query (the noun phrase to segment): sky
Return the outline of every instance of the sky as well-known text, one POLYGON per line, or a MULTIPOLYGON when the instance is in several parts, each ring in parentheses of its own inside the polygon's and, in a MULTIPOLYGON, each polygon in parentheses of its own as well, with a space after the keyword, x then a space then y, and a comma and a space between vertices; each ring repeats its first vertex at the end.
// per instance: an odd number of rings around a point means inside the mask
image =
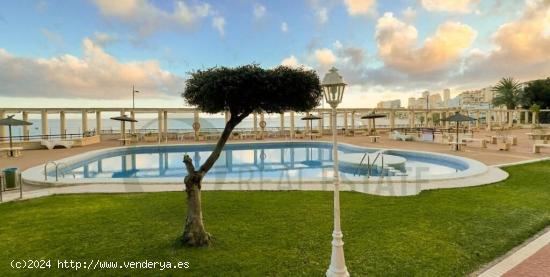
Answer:
POLYGON ((513 77, 522 81, 550 77, 550 0, 248 0, 46 0, 3 1, 0 7, 0 107, 131 107, 132 85, 141 92, 136 95, 136 107, 185 107, 181 97, 189 72, 216 66, 234 66, 256 63, 267 69, 281 65, 315 69, 321 78, 331 66, 337 67, 348 85, 341 107, 374 107, 380 100, 401 99, 405 106, 407 97, 420 95, 422 91, 440 92, 447 87, 455 94, 465 90, 482 88, 496 84, 501 77, 513 77))

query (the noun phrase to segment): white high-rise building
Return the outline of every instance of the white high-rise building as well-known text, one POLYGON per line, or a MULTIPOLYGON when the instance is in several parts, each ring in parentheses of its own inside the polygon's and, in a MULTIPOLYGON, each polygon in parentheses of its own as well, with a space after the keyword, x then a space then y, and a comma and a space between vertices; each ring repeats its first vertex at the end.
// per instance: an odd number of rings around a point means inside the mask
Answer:
POLYGON ((446 107, 450 106, 449 105, 450 95, 450 89, 444 89, 443 94, 443 101, 444 103, 442 104, 446 107))
POLYGON ((408 108, 411 109, 418 109, 435 108, 439 108, 444 107, 444 103, 439 93, 434 94, 430 94, 429 90, 422 93, 422 97, 418 98, 416 98, 412 97, 408 99, 408 108))

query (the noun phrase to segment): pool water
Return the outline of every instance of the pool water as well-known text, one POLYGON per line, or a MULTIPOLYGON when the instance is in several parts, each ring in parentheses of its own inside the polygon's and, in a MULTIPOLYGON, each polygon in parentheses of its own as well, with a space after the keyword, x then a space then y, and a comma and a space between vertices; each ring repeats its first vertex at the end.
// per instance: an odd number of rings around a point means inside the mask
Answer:
MULTIPOLYGON (((333 178, 333 165, 332 144, 325 142, 284 142, 280 143, 258 143, 228 144, 213 167, 205 177, 205 180, 219 181, 228 180, 274 180, 278 181, 297 180, 327 180, 333 178)), ((63 175, 78 178, 183 178, 186 173, 182 160, 185 153, 193 159, 196 169, 205 161, 213 149, 214 145, 174 145, 172 146, 152 146, 120 148, 69 164, 60 170, 63 175)), ((359 166, 360 161, 355 165, 340 164, 341 179, 359 180, 368 176, 377 176, 381 175, 390 176, 411 176, 425 178, 441 175, 448 175, 468 169, 468 164, 456 159, 445 156, 403 151, 386 150, 384 154, 402 157, 407 160, 402 167, 390 171, 386 168, 372 167, 369 171, 365 161, 359 166)), ((380 149, 368 149, 347 145, 339 145, 339 157, 352 153, 374 153, 380 149)))

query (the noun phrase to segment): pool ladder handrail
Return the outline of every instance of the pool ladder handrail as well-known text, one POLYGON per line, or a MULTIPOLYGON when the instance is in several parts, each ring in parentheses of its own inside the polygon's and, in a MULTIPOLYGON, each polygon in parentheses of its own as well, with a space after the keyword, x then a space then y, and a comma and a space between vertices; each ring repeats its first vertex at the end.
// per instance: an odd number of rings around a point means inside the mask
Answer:
MULTIPOLYGON (((55 167, 55 175, 56 181, 59 181, 59 168, 61 165, 65 165, 66 166, 67 164, 63 162, 47 161, 44 166, 44 171, 45 181, 47 181, 48 176, 47 171, 47 167, 49 164, 53 164, 55 167)), ((76 176, 74 172, 72 174, 74 179, 76 179, 76 176)), ((62 177, 64 178, 65 177, 65 173, 62 173, 62 177)))
MULTIPOLYGON (((49 164, 53 164, 56 168, 57 170, 57 163, 54 161, 47 161, 44 165, 44 173, 45 181, 47 181, 48 180, 47 167, 49 164)), ((57 171, 56 169, 56 181, 58 180, 57 171)))
POLYGON ((364 160, 366 156, 367 158, 367 178, 370 178, 372 172, 372 168, 379 157, 381 158, 381 170, 382 174, 381 177, 383 177, 384 163, 384 156, 382 151, 378 151, 377 154, 377 155, 373 160, 371 164, 370 159, 370 157, 368 152, 365 152, 365 153, 361 160, 357 170, 356 173, 357 175, 359 172, 359 170, 364 160))
MULTIPOLYGON (((64 162, 58 162, 56 165, 56 181, 58 181, 57 175, 58 176, 59 174, 59 167, 63 165, 63 166, 67 166, 68 165, 64 162)), ((65 173, 61 172, 62 176, 62 178, 65 178, 65 173)), ((76 179, 76 174, 75 176, 74 172, 72 173, 74 178, 76 179)))
POLYGON ((361 167, 361 165, 362 165, 365 158, 368 154, 368 152, 365 152, 365 153, 362 158, 358 167, 354 175, 359 175, 359 171, 361 167))

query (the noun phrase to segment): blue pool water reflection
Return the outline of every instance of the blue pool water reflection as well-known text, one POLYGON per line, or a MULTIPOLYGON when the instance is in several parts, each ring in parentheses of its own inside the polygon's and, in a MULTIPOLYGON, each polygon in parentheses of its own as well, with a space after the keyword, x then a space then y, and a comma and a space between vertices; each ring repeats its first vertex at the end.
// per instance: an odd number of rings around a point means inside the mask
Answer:
MULTIPOLYGON (((284 181, 293 179, 310 180, 322 180, 332 178, 333 172, 333 165, 332 144, 323 142, 287 142, 283 143, 266 143, 228 144, 213 167, 205 177, 206 180, 274 180, 284 181)), ((182 160, 184 154, 190 155, 197 168, 205 161, 213 149, 214 145, 176 145, 174 146, 155 146, 120 148, 69 165, 62 170, 64 175, 73 175, 77 178, 183 178, 186 174, 182 160)), ((460 161, 446 157, 410 152, 388 150, 384 153, 400 157, 405 157, 406 161, 403 167, 392 172, 372 168, 370 175, 391 174, 430 176, 449 174, 467 169, 467 165, 460 161)), ((364 178, 367 172, 364 162, 362 166, 341 164, 340 169, 342 178, 353 179, 364 178)), ((339 156, 356 153, 375 153, 379 149, 368 149, 346 145, 339 145, 339 156)))

